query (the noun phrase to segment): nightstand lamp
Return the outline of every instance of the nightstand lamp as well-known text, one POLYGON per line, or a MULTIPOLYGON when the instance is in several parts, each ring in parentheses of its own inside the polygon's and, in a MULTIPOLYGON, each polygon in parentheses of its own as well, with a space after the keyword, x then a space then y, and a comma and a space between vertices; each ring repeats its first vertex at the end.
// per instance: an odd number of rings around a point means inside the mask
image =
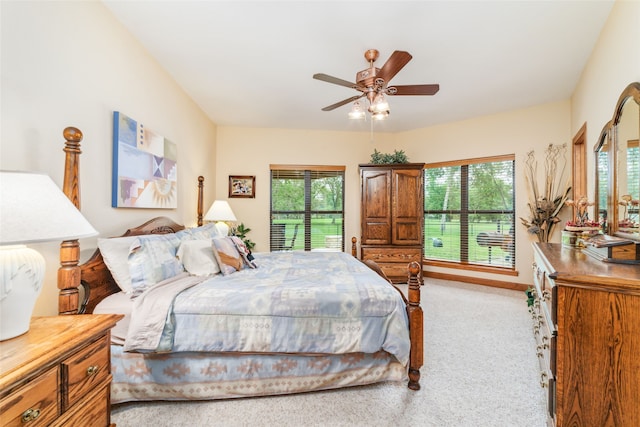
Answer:
POLYGON ((74 240, 97 235, 97 231, 92 227, 68 198, 47 175, 39 173, 8 171, 0 171, 0 341, 15 337, 28 331, 31 317, 36 300, 42 288, 45 268, 45 260, 38 252, 25 246, 25 244, 52 241, 74 240))
POLYGON ((229 225, 225 222, 235 222, 237 220, 228 202, 223 200, 215 200, 214 202, 206 214, 204 220, 216 222, 216 227, 221 235, 226 236, 229 234, 229 225))

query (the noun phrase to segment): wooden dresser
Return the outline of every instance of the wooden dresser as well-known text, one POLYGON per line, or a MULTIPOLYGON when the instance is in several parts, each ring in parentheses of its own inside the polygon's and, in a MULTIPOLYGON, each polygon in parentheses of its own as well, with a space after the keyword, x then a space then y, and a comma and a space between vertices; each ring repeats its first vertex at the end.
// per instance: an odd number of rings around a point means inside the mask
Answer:
POLYGON ((79 426, 83 425, 110 426, 110 330, 122 316, 118 315, 70 315, 50 317, 33 317, 28 332, 18 337, 0 342, 0 426, 79 426))
POLYGON ((407 267, 410 262, 415 261, 422 265, 423 247, 424 202, 423 181, 423 163, 410 163, 408 164, 376 165, 360 165, 361 181, 361 260, 374 260, 379 265, 390 280, 395 283, 407 283, 407 267))
POLYGON ((548 389, 548 426, 599 427, 605 426, 626 427, 640 427, 640 266, 605 263, 594 259, 577 249, 564 248, 559 244, 535 243, 534 278, 536 297, 531 311, 534 319, 534 332, 541 369, 541 385, 548 389))

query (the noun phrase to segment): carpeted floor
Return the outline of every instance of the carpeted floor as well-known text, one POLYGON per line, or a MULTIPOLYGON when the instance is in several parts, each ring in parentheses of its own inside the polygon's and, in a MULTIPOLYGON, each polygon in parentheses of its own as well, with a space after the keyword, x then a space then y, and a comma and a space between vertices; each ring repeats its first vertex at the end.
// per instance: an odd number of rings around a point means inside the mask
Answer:
POLYGON ((545 427, 544 393, 539 384, 539 371, 530 319, 523 292, 500 289, 432 279, 428 279, 422 289, 422 304, 425 314, 425 365, 421 370, 421 391, 408 390, 405 384, 385 383, 362 387, 285 396, 225 400, 204 402, 160 402, 130 403, 114 406, 111 419, 119 427, 210 426, 392 426, 467 427, 545 427))

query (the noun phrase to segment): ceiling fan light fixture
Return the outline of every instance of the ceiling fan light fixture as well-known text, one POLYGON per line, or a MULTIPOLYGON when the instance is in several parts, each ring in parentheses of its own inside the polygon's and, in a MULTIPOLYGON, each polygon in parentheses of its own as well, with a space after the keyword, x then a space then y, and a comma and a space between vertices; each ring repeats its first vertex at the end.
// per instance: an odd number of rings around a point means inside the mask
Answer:
POLYGON ((356 120, 364 119, 365 117, 365 112, 362 108, 361 104, 357 101, 355 101, 352 106, 351 110, 348 114, 349 119, 356 120))
POLYGON ((374 63, 378 57, 379 53, 376 49, 370 49, 365 52, 365 57, 370 67, 357 73, 355 83, 321 73, 313 74, 314 79, 357 90, 360 94, 343 100, 323 108, 322 111, 330 111, 348 104, 365 96, 368 104, 365 112, 359 102, 354 103, 349 114, 349 119, 366 119, 366 112, 369 112, 374 120, 382 120, 389 116, 390 110, 389 104, 386 99, 386 95, 435 95, 439 90, 439 84, 427 84, 392 86, 388 86, 388 82, 413 58, 408 52, 396 50, 380 68, 375 67, 374 63))
POLYGON ((372 112, 372 119, 377 121, 384 120, 388 117, 390 113, 388 109, 384 111, 372 112))
POLYGON ((386 99, 386 98, 382 92, 379 92, 374 99, 373 103, 371 105, 371 109, 372 113, 380 113, 387 112, 387 116, 390 109, 389 105, 386 99))

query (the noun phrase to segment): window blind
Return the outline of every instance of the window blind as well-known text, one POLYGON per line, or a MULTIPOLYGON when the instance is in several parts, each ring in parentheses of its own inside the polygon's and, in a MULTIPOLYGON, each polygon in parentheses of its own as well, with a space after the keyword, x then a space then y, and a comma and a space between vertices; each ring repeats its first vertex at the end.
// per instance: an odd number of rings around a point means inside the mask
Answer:
POLYGON ((426 166, 424 175, 425 203, 425 258, 498 267, 515 268, 515 223, 514 156, 501 156, 487 159, 473 159, 426 166))
POLYGON ((270 251, 295 250, 321 250, 344 251, 344 166, 284 166, 280 165, 271 167, 270 251))

